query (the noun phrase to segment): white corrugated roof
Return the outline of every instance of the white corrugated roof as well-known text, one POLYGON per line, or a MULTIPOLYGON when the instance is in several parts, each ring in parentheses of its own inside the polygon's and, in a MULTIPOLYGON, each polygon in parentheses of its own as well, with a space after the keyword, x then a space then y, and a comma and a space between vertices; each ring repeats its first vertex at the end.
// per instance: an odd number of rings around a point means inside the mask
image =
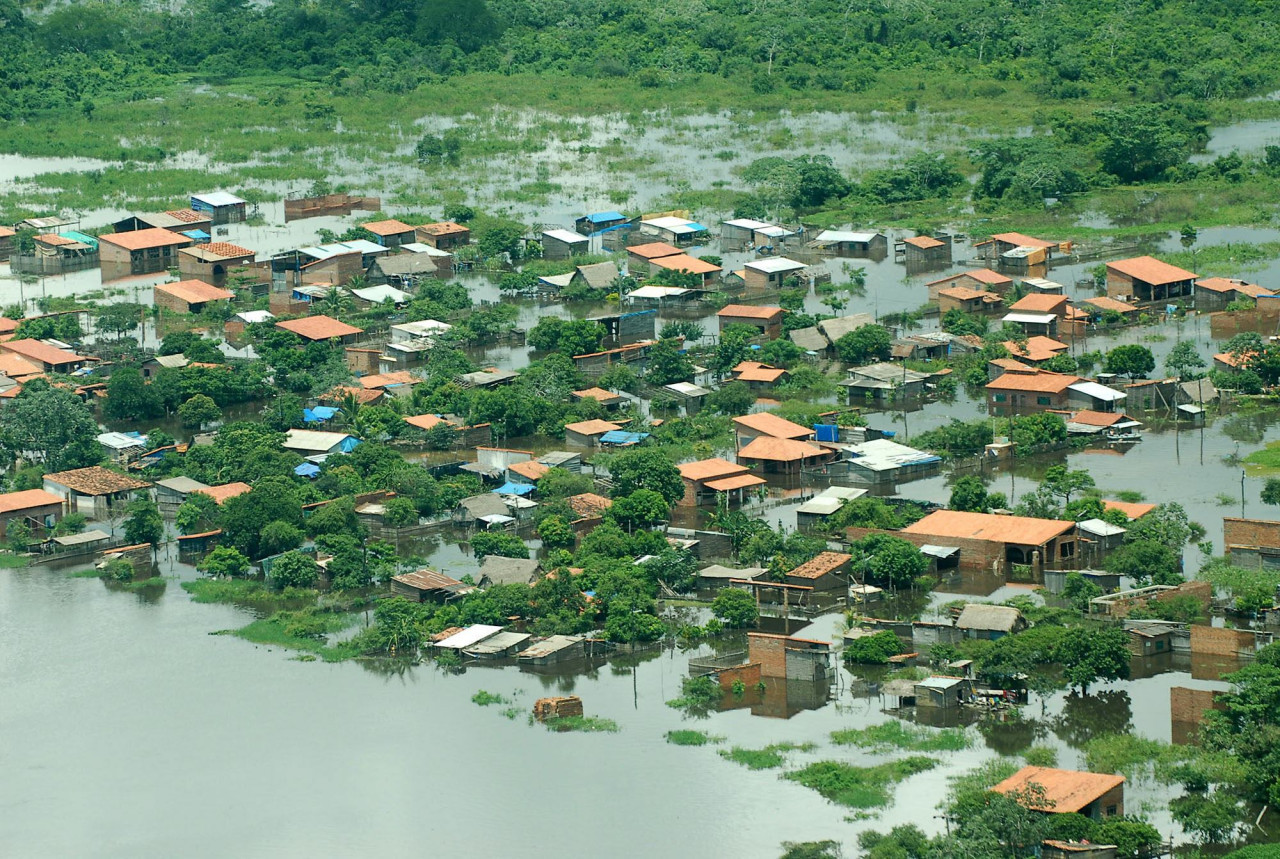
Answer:
POLYGON ((1127 395, 1098 383, 1085 381, 1068 386, 1068 390, 1077 391, 1095 399, 1114 401, 1125 399, 1127 395))
POLYGON ((1002 322, 1019 323, 1042 324, 1050 324, 1053 320, 1057 318, 1054 314, 1042 314, 1017 312, 1007 314, 1003 319, 1002 322))
POLYGON ((724 221, 723 224, 727 226, 756 231, 763 228, 772 227, 773 225, 769 223, 747 218, 740 218, 738 219, 724 221))
POLYGON ((429 245, 422 243, 414 242, 400 245, 401 250, 416 254, 423 254, 434 257, 445 257, 452 256, 450 252, 438 249, 429 245))
POLYGON ((690 292, 690 290, 684 288, 661 286, 648 285, 635 289, 628 293, 628 298, 658 299, 681 296, 690 292))
POLYGON ((440 648, 460 650, 476 644, 501 632, 503 628, 499 626, 475 624, 441 641, 437 642, 435 646, 440 648))
POLYGON ((747 262, 744 267, 764 273, 776 273, 805 269, 806 265, 784 257, 776 257, 767 259, 747 262))
POLYGON ((380 303, 389 299, 395 303, 407 303, 411 298, 410 294, 385 284, 371 287, 351 289, 351 293, 361 299, 373 303, 380 303))
POLYGON ((563 229, 558 228, 543 231, 542 235, 569 244, 580 244, 589 242, 589 238, 578 233, 563 229))
POLYGON ((879 234, 875 232, 860 232, 836 230, 824 230, 816 237, 815 241, 822 243, 849 242, 860 243, 866 243, 876 238, 879 234))
POLYGON ((205 203, 211 206, 218 207, 236 205, 245 203, 246 201, 227 192, 219 192, 201 194, 192 194, 191 199, 205 203))

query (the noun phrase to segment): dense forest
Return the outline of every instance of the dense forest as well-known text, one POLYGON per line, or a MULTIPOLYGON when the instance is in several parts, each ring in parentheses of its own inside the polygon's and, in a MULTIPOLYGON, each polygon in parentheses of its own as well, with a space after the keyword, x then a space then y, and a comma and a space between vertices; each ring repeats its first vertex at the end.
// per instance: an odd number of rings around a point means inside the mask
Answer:
POLYGON ((266 5, 237 0, 189 0, 162 8, 129 0, 34 7, 10 0, 0 1, 0 119, 11 120, 104 97, 148 99, 179 75, 216 83, 243 76, 268 75, 309 81, 337 92, 407 92, 468 73, 538 73, 627 80, 641 87, 662 87, 707 75, 749 84, 751 91, 864 91, 884 75, 918 76, 918 89, 945 86, 962 75, 975 83, 972 95, 994 99, 1006 90, 1028 92, 1041 101, 1198 101, 1253 96, 1277 87, 1280 45, 1274 36, 1280 10, 1271 0, 1083 0, 1071 4, 1052 0, 711 0, 675 3, 615 0, 363 0, 341 4, 280 0, 266 5))

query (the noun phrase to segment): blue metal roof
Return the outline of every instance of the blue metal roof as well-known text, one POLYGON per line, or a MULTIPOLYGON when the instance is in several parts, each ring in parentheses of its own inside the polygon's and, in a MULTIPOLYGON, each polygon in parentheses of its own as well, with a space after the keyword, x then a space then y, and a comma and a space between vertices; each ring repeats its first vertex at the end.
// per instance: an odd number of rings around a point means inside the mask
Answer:
POLYGON ((523 496, 530 494, 537 488, 533 485, 508 482, 491 491, 496 494, 513 495, 523 496))
POLYGON ((187 231, 182 231, 182 234, 197 241, 210 241, 212 237, 211 234, 206 231, 199 229, 194 229, 187 231))
POLYGON ((696 222, 690 222, 685 226, 688 228, 698 232, 703 232, 708 231, 708 228, 696 222))
POLYGON ((620 213, 615 211, 604 212, 585 215, 585 219, 593 223, 599 223, 620 220, 626 220, 626 217, 620 213))
POLYGON ((307 462, 301 464, 294 469, 295 475, 310 478, 317 476, 321 470, 316 464, 307 462))
POLYGON ((601 444, 627 445, 636 444, 648 437, 649 433, 640 433, 621 430, 615 430, 604 433, 599 440, 601 444))
POLYGON ((303 409, 303 415, 304 421, 310 423, 320 423, 331 419, 338 413, 338 409, 331 407, 321 406, 317 406, 312 409, 303 409))
POLYGON ((98 238, 75 230, 67 230, 58 234, 63 237, 68 238, 86 245, 96 250, 99 246, 99 242, 98 238))

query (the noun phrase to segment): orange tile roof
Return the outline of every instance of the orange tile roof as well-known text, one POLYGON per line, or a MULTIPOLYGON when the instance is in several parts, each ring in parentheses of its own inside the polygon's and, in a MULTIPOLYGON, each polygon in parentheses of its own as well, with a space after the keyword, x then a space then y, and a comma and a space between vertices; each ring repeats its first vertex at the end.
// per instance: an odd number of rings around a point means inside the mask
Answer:
POLYGON ((1198 274, 1170 265, 1148 255, 1129 259, 1107 263, 1106 268, 1152 285, 1160 285, 1196 279, 1198 274))
POLYGON ((833 571, 852 560, 853 555, 828 551, 823 551, 809 561, 793 569, 787 573, 787 577, 794 577, 812 579, 816 579, 833 571))
POLYGON ((33 240, 54 247, 79 244, 76 240, 53 233, 39 234, 33 240))
POLYGON ((730 462, 720 458, 711 458, 682 464, 677 466, 683 478, 696 482, 722 478, 745 473, 749 470, 743 465, 730 462))
POLYGON ((760 365, 742 370, 737 373, 737 379, 741 381, 770 383, 775 382, 788 374, 787 370, 766 365, 760 365))
POLYGON ((652 264, 664 269, 700 274, 712 274, 722 270, 721 266, 715 265, 711 263, 683 253, 652 259, 652 264))
POLYGON ((962 538, 983 540, 1029 546, 1039 546, 1075 528, 1075 521, 1043 519, 1028 517, 946 510, 938 510, 902 530, 906 533, 945 538, 962 538))
POLYGON ((0 372, 9 377, 16 380, 32 376, 42 375, 44 371, 42 365, 37 365, 17 354, 0 351, 0 372))
POLYGON ((1244 280, 1219 277, 1214 277, 1197 280, 1196 285, 1220 293, 1238 292, 1249 297, 1270 296, 1274 292, 1259 285, 1249 283, 1244 280))
POLYGON ((1034 362, 1048 360, 1069 349, 1068 345, 1042 335, 1035 335, 1027 339, 1025 349, 1014 341, 1005 341, 1002 345, 1013 355, 1034 362))
POLYGON ((789 462, 825 455, 827 451, 823 448, 802 441, 764 436, 760 436, 741 448, 738 454, 740 460, 748 459, 789 462))
POLYGON ((753 474, 748 473, 707 481, 706 487, 718 492, 724 492, 767 484, 766 480, 753 474))
POLYGON ((762 412, 733 418, 733 422, 739 427, 758 432, 771 437, 791 439, 803 439, 811 437, 814 430, 799 425, 771 413, 762 412))
POLYGON ((784 312, 782 307, 730 304, 718 311, 717 316, 723 318, 746 318, 764 320, 768 320, 780 315, 784 312))
POLYGON ((1122 512, 1132 520, 1138 519, 1153 511, 1157 505, 1148 503, 1139 503, 1125 502, 1113 500, 1104 500, 1103 504, 1105 509, 1117 510, 1122 512))
POLYGON ((150 484, 99 466, 93 466, 51 474, 46 474, 44 479, 69 488, 78 493, 91 496, 99 496, 147 488, 150 484))
POLYGON ((959 300, 971 300, 976 298, 980 298, 987 303, 995 303, 1002 300, 1000 296, 994 293, 982 290, 976 290, 961 286, 956 286, 938 290, 938 296, 945 296, 959 300))
POLYGON ((246 482, 233 482, 231 483, 208 487, 195 491, 211 496, 219 506, 229 499, 250 492, 253 488, 246 482))
POLYGON ((550 470, 550 467, 543 463, 533 460, 529 460, 510 464, 507 471, 513 472, 528 479, 536 481, 550 470))
POLYGON ((1045 313, 1057 313, 1068 304, 1067 296, 1041 293, 1032 293, 1025 296, 1010 306, 1011 311, 1025 311, 1045 313))
POLYGON ((945 243, 935 238, 928 236, 919 236, 905 239, 905 243, 921 249, 930 249, 944 246, 945 243))
POLYGON ((1102 310, 1110 310, 1122 313, 1134 313, 1138 311, 1137 307, 1110 297, 1102 296, 1103 297, 1090 298, 1082 300, 1082 303, 1091 305, 1102 310))
POLYGON ((997 358, 989 361, 988 364, 993 364, 1005 370, 1021 370, 1028 371, 1035 370, 1031 366, 1023 363, 1011 358, 997 358))
POLYGON ((41 489, 25 490, 0 494, 0 514, 6 514, 38 507, 54 505, 62 505, 63 499, 59 496, 41 489))
POLYGON ((177 282, 158 284, 154 287, 155 291, 171 295, 188 303, 202 303, 220 300, 227 300, 235 298, 235 292, 215 287, 198 280, 184 280, 177 282))
POLYGON ((1031 809, 1059 813, 1074 813, 1080 811, 1126 781, 1123 776, 1097 773, 1062 770, 1044 767, 1028 766, 993 787, 992 791, 1003 794, 1024 791, 1032 785, 1039 785, 1044 791, 1044 805, 1029 805, 1031 809))
POLYGON ((55 366, 85 361, 85 357, 60 349, 37 340, 28 338, 20 340, 11 340, 0 344, 0 349, 14 353, 38 361, 43 365, 55 366))
POLYGON ((1043 371, 1029 373, 1013 371, 1015 372, 1006 372, 985 386, 988 390, 1005 390, 1032 393, 1060 393, 1080 381, 1080 377, 1043 371))
POLYGON ((680 249, 663 242, 654 242, 627 247, 627 252, 651 261, 664 257, 683 254, 680 249))
POLYGON ((970 270, 962 273, 963 275, 990 285, 1012 283, 1012 278, 989 269, 985 268, 970 270))
POLYGON ((21 323, 22 319, 15 319, 4 317, 0 317, 0 333, 10 333, 15 331, 21 323))
POLYGON ((140 230, 99 236, 100 242, 105 242, 132 251, 169 246, 185 246, 193 244, 193 239, 163 228, 148 228, 140 230))
POLYGON ((1020 247, 1028 247, 1045 248, 1057 246, 1057 242, 1050 241, 1036 238, 1015 232, 1008 233, 996 234, 991 236, 992 240, 1013 244, 1020 247))
POLYGON ((210 217, 190 209, 174 210, 163 212, 167 215, 185 223, 199 223, 210 220, 210 217))
POLYGON ((375 389, 400 385, 414 385, 423 381, 408 371, 396 371, 390 373, 370 375, 361 377, 357 380, 364 389, 375 389))
POLYGON ((1122 420, 1128 420, 1127 416, 1122 413, 1108 413, 1091 410, 1082 410, 1070 416, 1070 422, 1091 426, 1108 427, 1122 420))
POLYGON ((419 226, 415 229, 421 230, 429 235, 436 236, 441 236, 469 232, 469 228, 457 223, 448 221, 444 221, 419 226))
POLYGON ((593 399, 603 403, 611 400, 618 399, 619 395, 604 389, 597 387, 593 387, 573 392, 571 393, 579 399, 593 399))
POLYGON ((612 499, 593 493, 588 492, 566 498, 565 502, 573 512, 582 517, 591 517, 600 516, 612 506, 612 499))
POLYGON ((0 238, 4 238, 11 237, 16 235, 16 230, 10 227, 0 226, 0 238))
POLYGON ((566 424, 564 430, 574 432, 585 435, 594 435, 623 429, 621 425, 611 422, 598 419, 566 424))
POLYGON ((378 236, 392 236, 415 231, 414 227, 398 220, 392 219, 378 221, 361 224, 362 228, 378 236))
POLYGON ((331 389, 320 397, 322 402, 338 403, 350 396, 355 398, 356 402, 363 404, 371 404, 385 396, 385 391, 378 389, 370 389, 352 386, 345 386, 339 385, 331 389))
POLYGON ((451 422, 435 414, 422 414, 424 415, 406 416, 402 419, 407 423, 413 426, 424 430, 428 430, 440 424, 454 425, 451 422))
POLYGON ((363 333, 363 329, 352 326, 327 316, 320 315, 297 319, 278 321, 275 326, 292 332, 306 339, 317 341, 363 333))
POLYGON ((203 255, 227 258, 251 257, 255 255, 255 251, 227 242, 211 242, 190 249, 200 251, 203 255))

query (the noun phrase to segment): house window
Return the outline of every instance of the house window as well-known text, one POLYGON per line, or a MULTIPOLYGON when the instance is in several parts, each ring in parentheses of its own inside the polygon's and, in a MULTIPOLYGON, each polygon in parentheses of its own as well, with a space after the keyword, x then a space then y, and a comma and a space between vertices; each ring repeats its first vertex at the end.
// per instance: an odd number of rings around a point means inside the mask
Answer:
POLYGON ((998 403, 1002 403, 1006 402, 1007 398, 1006 394, 994 394, 994 401, 998 403))
POLYGON ((1117 814, 1117 805, 1108 805, 1106 809, 1104 816, 1111 817, 1117 814))
POLYGON ((1059 558, 1069 558, 1074 556, 1075 542, 1067 542, 1058 545, 1059 558))
POLYGON ((1051 405, 1051 399, 1046 396, 1037 396, 1036 401, 1037 405, 1046 406, 1051 405))
POLYGON ((1165 641, 1160 640, 1155 643, 1155 648, 1157 652, 1163 651, 1165 647, 1165 641))

